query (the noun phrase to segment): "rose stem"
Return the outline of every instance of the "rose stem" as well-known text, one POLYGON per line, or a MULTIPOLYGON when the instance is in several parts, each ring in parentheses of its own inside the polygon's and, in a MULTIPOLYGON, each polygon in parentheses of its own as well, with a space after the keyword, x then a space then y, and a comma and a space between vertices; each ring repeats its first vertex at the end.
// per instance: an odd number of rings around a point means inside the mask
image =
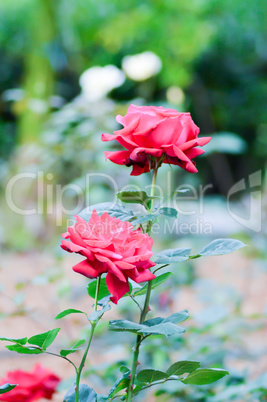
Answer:
MULTIPOLYGON (((142 338, 142 336, 138 334, 136 340, 136 342, 134 350, 133 361, 132 365, 130 381, 127 392, 127 402, 131 402, 133 398, 132 393, 134 385, 136 370, 138 363, 139 350, 142 338)), ((149 306, 149 302, 152 288, 152 280, 147 282, 147 288, 144 306, 141 313, 139 323, 142 324, 145 320, 148 310, 149 306)), ((155 193, 155 187, 157 175, 158 168, 160 167, 160 163, 154 167, 151 189, 150 196, 153 197, 155 193)), ((149 221, 147 228, 148 235, 150 235, 152 227, 152 221, 149 221)), ((152 197, 150 209, 151 213, 153 209, 153 199, 152 197)))
MULTIPOLYGON (((77 371, 76 381, 75 396, 75 402, 79 402, 79 387, 81 374, 84 366, 91 343, 98 320, 94 321, 91 321, 91 330, 90 332, 88 341, 87 346, 83 355, 81 363, 77 371)), ((97 305, 100 287, 101 276, 100 275, 97 279, 97 283, 95 297, 94 311, 97 311, 97 305)))

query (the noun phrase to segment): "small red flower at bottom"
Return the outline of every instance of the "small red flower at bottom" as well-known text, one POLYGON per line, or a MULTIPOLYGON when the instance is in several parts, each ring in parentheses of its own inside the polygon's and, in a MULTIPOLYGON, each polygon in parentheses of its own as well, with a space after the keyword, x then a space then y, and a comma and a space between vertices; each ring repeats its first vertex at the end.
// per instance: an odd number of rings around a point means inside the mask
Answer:
POLYGON ((46 399, 51 400, 53 395, 56 391, 56 387, 60 381, 60 378, 49 370, 43 367, 37 363, 32 372, 28 372, 19 370, 8 372, 6 378, 0 380, 0 384, 2 385, 6 383, 15 384, 19 384, 12 390, 4 394, 0 395, 0 401, 11 402, 32 402, 37 401, 43 398, 46 399))
POLYGON ((73 267, 74 271, 92 279, 97 277, 104 273, 107 273, 106 279, 107 287, 112 295, 111 300, 115 303, 129 291, 129 278, 138 283, 153 280, 156 276, 148 270, 155 265, 150 259, 153 254, 151 251, 153 240, 147 234, 143 234, 141 229, 134 230, 131 223, 112 217, 106 212, 99 217, 95 209, 88 222, 76 215, 77 223, 67 229, 67 233, 61 235, 65 238, 71 241, 62 240, 61 248, 69 252, 76 252, 87 258, 73 267))

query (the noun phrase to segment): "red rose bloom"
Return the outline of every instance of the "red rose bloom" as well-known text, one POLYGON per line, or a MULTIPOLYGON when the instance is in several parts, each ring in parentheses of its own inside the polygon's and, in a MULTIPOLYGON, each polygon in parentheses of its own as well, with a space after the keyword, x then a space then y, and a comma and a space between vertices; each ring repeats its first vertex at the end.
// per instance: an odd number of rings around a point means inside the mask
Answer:
POLYGON ((192 160, 199 155, 204 154, 203 150, 195 147, 205 145, 210 141, 211 137, 206 137, 198 138, 200 129, 195 125, 189 113, 179 113, 175 110, 152 106, 145 106, 139 107, 131 104, 127 113, 124 117, 117 115, 116 120, 123 125, 122 129, 114 132, 114 135, 106 134, 102 134, 102 141, 110 141, 115 140, 127 150, 112 152, 105 152, 105 157, 115 163, 120 165, 133 166, 131 174, 136 176, 149 171, 155 166, 150 161, 150 157, 163 158, 163 163, 178 165, 184 169, 191 173, 197 172, 195 164, 192 160))
POLYGON ((14 389, 4 394, 0 395, 0 401, 11 402, 30 402, 37 401, 43 398, 50 400, 52 399, 52 395, 56 392, 56 388, 59 382, 60 382, 60 378, 49 370, 43 367, 37 363, 32 372, 27 372, 19 370, 8 372, 6 378, 0 381, 1 385, 7 383, 14 384, 18 384, 14 389))
POLYGON ((111 300, 116 304, 123 295, 129 291, 128 279, 130 278, 137 283, 147 281, 155 278, 155 275, 150 272, 149 268, 156 264, 149 260, 153 254, 151 251, 153 240, 147 234, 143 234, 140 228, 134 231, 131 222, 124 222, 119 219, 112 217, 106 212, 99 217, 95 209, 88 223, 83 219, 76 215, 77 222, 74 226, 68 227, 68 231, 61 236, 71 241, 63 240, 61 246, 64 250, 71 252, 75 252, 83 255, 86 259, 74 266, 72 270, 89 278, 95 278, 104 273, 107 273, 106 280, 107 287, 112 295, 111 300))

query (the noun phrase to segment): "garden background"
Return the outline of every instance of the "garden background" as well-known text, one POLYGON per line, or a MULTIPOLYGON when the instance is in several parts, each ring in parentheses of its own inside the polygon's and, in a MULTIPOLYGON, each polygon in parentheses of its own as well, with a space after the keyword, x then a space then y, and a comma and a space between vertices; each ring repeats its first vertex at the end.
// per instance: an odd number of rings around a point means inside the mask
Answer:
MULTIPOLYGON (((266 281, 267 189, 265 177, 267 149, 265 104, 267 86, 264 74, 266 70, 266 51, 264 33, 266 7, 263 0, 189 0, 185 2, 172 0, 129 0, 125 2, 114 0, 2 0, 0 7, 0 240, 1 251, 0 272, 0 315, 2 336, 28 336, 57 326, 52 317, 67 307, 87 308, 88 300, 84 278, 74 274, 71 268, 77 261, 77 255, 65 255, 60 248, 60 234, 65 231, 74 208, 105 201, 114 195, 114 186, 105 175, 112 175, 120 189, 128 184, 130 170, 104 161, 104 150, 115 149, 101 141, 101 132, 113 132, 120 127, 115 120, 116 114, 125 114, 129 104, 162 106, 190 112, 202 135, 212 135, 213 139, 205 148, 207 153, 197 160, 198 174, 192 175, 178 168, 171 169, 170 183, 173 188, 183 185, 192 189, 180 198, 179 229, 156 235, 154 249, 185 247, 193 243, 195 251, 216 237, 232 237, 244 241, 249 247, 229 256, 215 257, 172 265, 174 275, 152 301, 152 308, 163 314, 188 308, 191 318, 187 323, 187 333, 183 338, 168 340, 164 348, 157 348, 157 336, 147 345, 143 365, 166 368, 173 358, 198 360, 205 367, 225 367, 232 374, 218 383, 203 387, 178 385, 156 389, 161 401, 183 400, 190 401, 252 401, 265 400, 267 394, 266 281), (7 186, 18 209, 37 209, 38 213, 18 214, 6 199, 7 186), (10 187, 10 181, 20 173, 29 175, 10 187), (203 199, 199 194, 200 185, 207 186, 203 199)), ((107 319, 97 329, 97 336, 87 364, 85 381, 97 390, 108 388, 117 378, 120 364, 129 362, 128 344, 118 343, 118 334, 106 336, 107 319)), ((3 347, 0 351, 2 378, 8 369, 31 368, 39 358, 14 355, 3 347)), ((42 357, 43 364, 54 369, 64 380, 55 401, 60 401, 64 392, 73 381, 71 368, 64 362, 42 357)), ((82 320, 66 318, 58 342, 69 342, 80 335, 82 320)), ((104 317, 120 317, 131 301, 122 300, 119 305, 104 317)), ((166 171, 162 167, 158 181, 167 186, 166 171)), ((151 181, 148 173, 141 177, 145 186, 151 181)), ((151 391, 146 400, 153 401, 154 397, 151 391)), ((130 183, 135 184, 137 179, 130 177, 130 183)))

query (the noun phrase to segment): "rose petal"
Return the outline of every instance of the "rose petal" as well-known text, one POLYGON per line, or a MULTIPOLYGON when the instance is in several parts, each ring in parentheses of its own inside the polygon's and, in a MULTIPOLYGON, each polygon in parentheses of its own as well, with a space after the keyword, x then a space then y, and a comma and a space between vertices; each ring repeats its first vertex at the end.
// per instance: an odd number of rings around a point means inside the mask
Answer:
POLYGON ((131 161, 133 161, 137 163, 145 159, 146 161, 146 156, 143 155, 151 155, 155 157, 161 157, 164 152, 164 150, 163 149, 143 148, 136 148, 131 152, 130 157, 131 161))
POLYGON ((73 252, 78 253, 82 250, 83 250, 83 247, 72 242, 67 240, 62 240, 61 243, 61 248, 69 252, 73 252))
POLYGON ((199 148, 192 148, 188 150, 187 150, 184 152, 189 159, 193 159, 202 154, 206 152, 203 149, 199 148))
POLYGON ((184 144, 179 145, 179 148, 183 151, 184 151, 190 148, 197 146, 203 146, 207 144, 212 138, 213 137, 199 137, 201 138, 194 139, 184 143, 184 144))
POLYGON ((104 152, 105 156, 105 159, 109 159, 112 162, 117 164, 122 165, 126 164, 131 152, 129 151, 118 151, 112 152, 106 151, 104 152))
POLYGON ((116 276, 121 282, 127 282, 127 280, 122 272, 112 261, 108 259, 106 263, 109 269, 109 273, 110 272, 116 276))
POLYGON ((125 270, 134 269, 135 267, 135 265, 128 263, 124 261, 116 261, 115 264, 117 267, 123 270, 125 270))
POLYGON ((182 128, 181 122, 179 116, 176 117, 166 118, 161 121, 156 128, 152 132, 149 138, 150 147, 157 148, 161 147, 163 143, 166 144, 175 144, 180 135, 182 128))
POLYGON ((113 300, 116 302, 126 288, 128 292, 128 281, 129 277, 135 278, 136 281, 143 281, 147 278, 155 278, 151 274, 146 272, 150 267, 156 264, 149 260, 153 254, 151 250, 153 241, 147 234, 143 234, 141 229, 134 229, 130 222, 123 222, 119 219, 111 216, 105 211, 100 217, 95 209, 88 222, 76 217, 77 221, 74 226, 67 229, 70 234, 70 241, 66 240, 62 240, 62 248, 70 252, 75 252, 79 253, 87 258, 74 266, 73 270, 78 273, 90 278, 95 278, 99 276, 103 273, 108 273, 112 275, 110 281, 115 284, 114 278, 117 278, 117 284, 122 287, 123 291, 117 289, 113 300))
POLYGON ((143 167, 142 167, 138 165, 133 165, 133 167, 131 173, 132 176, 137 176, 150 171, 149 165, 148 164, 143 167))
POLYGON ((179 160, 183 161, 185 166, 185 169, 191 173, 196 173, 197 171, 197 170, 192 162, 179 148, 174 145, 173 148, 174 152, 179 160))
POLYGON ((122 297, 128 292, 130 291, 128 281, 124 282, 120 281, 117 277, 110 273, 108 273, 106 277, 106 281, 107 287, 112 296, 110 300, 114 303, 117 304, 118 300, 122 297))
POLYGON ((155 279, 157 277, 148 269, 144 270, 143 271, 143 272, 138 271, 138 276, 135 276, 129 275, 131 279, 137 283, 139 283, 155 279))
POLYGON ((96 278, 99 274, 99 272, 89 264, 88 259, 84 260, 74 266, 73 267, 73 271, 77 273, 79 273, 91 279, 96 278))

